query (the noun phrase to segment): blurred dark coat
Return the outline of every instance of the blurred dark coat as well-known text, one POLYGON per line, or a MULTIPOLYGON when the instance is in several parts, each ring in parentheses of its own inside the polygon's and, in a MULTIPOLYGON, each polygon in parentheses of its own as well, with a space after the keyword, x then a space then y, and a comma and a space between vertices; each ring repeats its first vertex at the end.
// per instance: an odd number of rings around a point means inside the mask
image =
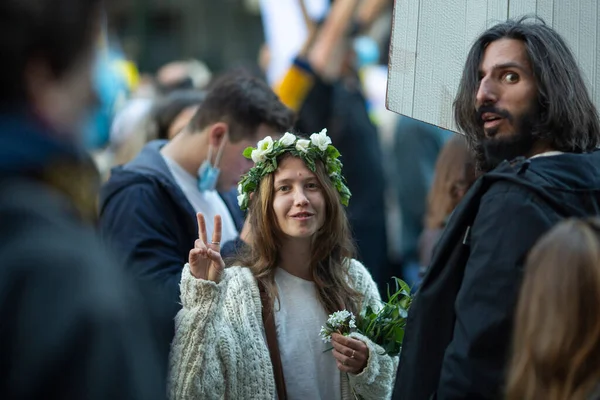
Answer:
POLYGON ((75 149, 57 141, 30 116, 0 115, 0 267, 0 399, 39 399, 44 398, 77 399, 164 399, 166 371, 162 363, 166 355, 159 353, 152 323, 141 300, 140 291, 97 239, 93 228, 86 219, 94 215, 94 173, 90 159, 82 163, 75 149))

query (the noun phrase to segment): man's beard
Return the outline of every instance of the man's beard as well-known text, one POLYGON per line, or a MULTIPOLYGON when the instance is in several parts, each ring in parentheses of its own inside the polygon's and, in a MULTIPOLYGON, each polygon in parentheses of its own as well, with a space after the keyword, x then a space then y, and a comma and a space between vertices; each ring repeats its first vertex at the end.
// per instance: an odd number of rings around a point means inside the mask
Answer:
POLYGON ((497 132, 489 131, 491 137, 484 136, 479 142, 476 148, 478 168, 484 172, 488 172, 494 169, 501 163, 506 160, 510 161, 518 157, 529 155, 537 140, 534 133, 538 125, 539 127, 540 116, 537 107, 533 107, 517 118, 515 118, 506 111, 494 109, 493 107, 487 107, 482 112, 491 112, 505 117, 515 127, 515 131, 512 135, 505 137, 495 137, 497 132))

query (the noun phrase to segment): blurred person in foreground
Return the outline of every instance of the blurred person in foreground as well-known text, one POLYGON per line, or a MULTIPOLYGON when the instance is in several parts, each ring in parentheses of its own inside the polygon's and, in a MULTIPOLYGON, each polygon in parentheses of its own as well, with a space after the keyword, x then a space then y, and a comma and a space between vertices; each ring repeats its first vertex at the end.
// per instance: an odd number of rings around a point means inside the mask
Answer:
POLYGON ((474 184, 450 218, 409 312, 395 394, 397 399, 496 399, 502 394, 514 313, 526 255, 537 240, 562 218, 591 216, 600 214, 600 152, 594 151, 600 143, 600 127, 597 111, 593 104, 574 56, 560 35, 540 20, 524 18, 496 24, 480 35, 469 52, 454 107, 457 124, 474 150, 477 167, 485 174, 474 184))
POLYGON ((99 0, 63 0, 59 2, 46 0, 20 0, 0 3, 0 52, 4 56, 0 78, 0 222, 0 399, 160 399, 165 397, 165 370, 160 363, 149 320, 143 310, 137 289, 97 239, 92 224, 96 214, 96 199, 94 191, 100 183, 92 161, 84 152, 82 129, 85 119, 95 102, 92 86, 92 73, 103 2, 99 0))
POLYGON ((508 371, 506 400, 538 399, 553 400, 600 400, 600 309, 600 219, 571 219, 558 224, 535 245, 528 257, 518 303, 516 315, 511 362, 508 371))
POLYGON ((476 171, 473 157, 465 138, 459 134, 455 134, 444 145, 436 162, 432 186, 427 197, 427 204, 424 224, 425 228, 419 239, 419 259, 421 270, 421 278, 431 260, 432 253, 445 227, 450 216, 476 179, 476 171))
MULTIPOLYGON (((170 141, 158 140, 148 143, 134 160, 112 170, 110 180, 101 188, 100 225, 104 234, 128 262, 137 277, 157 283, 164 289, 171 318, 167 327, 172 335, 174 331, 173 319, 180 308, 180 293, 181 267, 196 239, 198 228, 193 217, 199 212, 205 215, 209 229, 216 214, 222 216, 222 254, 233 255, 242 244, 243 233, 244 217, 238 204, 236 188, 241 176, 251 168, 253 162, 243 157, 243 150, 267 136, 276 136, 288 130, 293 122, 293 113, 281 103, 273 92, 264 82, 243 73, 232 72, 222 76, 208 88, 205 98, 187 126, 170 141)), ((168 348, 170 340, 163 344, 168 348)))

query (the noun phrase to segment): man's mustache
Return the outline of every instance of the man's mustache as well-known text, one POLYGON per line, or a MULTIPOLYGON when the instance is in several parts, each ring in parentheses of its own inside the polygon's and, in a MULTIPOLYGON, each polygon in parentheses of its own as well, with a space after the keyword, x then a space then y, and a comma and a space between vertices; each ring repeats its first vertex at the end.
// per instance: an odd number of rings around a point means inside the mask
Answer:
POLYGON ((480 125, 484 125, 484 121, 482 119, 482 115, 485 113, 490 113, 498 115, 498 116, 508 120, 509 122, 513 122, 513 116, 507 110, 499 109, 493 106, 482 106, 477 109, 477 120, 480 125))

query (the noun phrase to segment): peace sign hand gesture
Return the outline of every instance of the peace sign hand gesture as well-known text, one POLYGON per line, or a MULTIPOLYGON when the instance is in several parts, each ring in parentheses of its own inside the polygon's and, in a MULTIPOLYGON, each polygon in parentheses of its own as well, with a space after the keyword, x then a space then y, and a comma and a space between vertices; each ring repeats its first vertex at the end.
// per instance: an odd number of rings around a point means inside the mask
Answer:
POLYGON ((199 234, 199 239, 196 240, 194 248, 189 252, 189 260, 190 270, 193 276, 198 279, 209 280, 218 283, 222 272, 225 267, 225 264, 220 253, 220 244, 222 229, 222 223, 221 218, 218 214, 214 218, 214 230, 211 243, 207 241, 206 223, 202 213, 197 214, 199 234))

